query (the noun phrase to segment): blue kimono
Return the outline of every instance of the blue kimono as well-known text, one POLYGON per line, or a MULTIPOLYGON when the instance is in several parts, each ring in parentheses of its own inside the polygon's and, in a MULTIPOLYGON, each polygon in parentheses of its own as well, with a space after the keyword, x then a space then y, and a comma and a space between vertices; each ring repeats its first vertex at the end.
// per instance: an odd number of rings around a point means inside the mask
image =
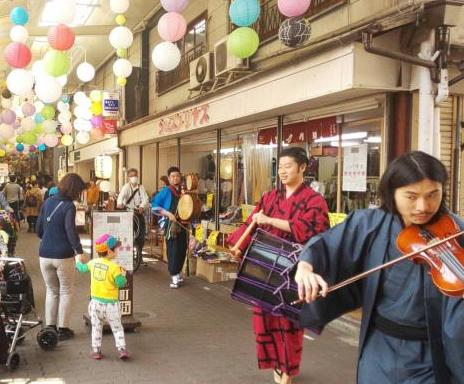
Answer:
MULTIPOLYGON (((434 285, 424 266, 413 264, 410 260, 399 263, 387 270, 378 271, 361 280, 303 307, 301 318, 302 325, 306 327, 322 327, 332 320, 351 310, 362 307, 363 312, 359 344, 358 383, 393 384, 433 384, 464 383, 464 303, 462 298, 453 298, 443 295, 434 285), (405 340, 380 331, 374 321, 379 315, 401 326, 423 328, 427 340, 405 340)), ((397 257, 401 254, 396 247, 396 238, 402 227, 399 217, 378 209, 355 211, 341 224, 313 238, 307 243, 300 256, 300 260, 312 263, 315 272, 325 279, 330 286, 397 257)), ((453 215, 454 219, 462 229, 464 224, 459 218, 453 215)))

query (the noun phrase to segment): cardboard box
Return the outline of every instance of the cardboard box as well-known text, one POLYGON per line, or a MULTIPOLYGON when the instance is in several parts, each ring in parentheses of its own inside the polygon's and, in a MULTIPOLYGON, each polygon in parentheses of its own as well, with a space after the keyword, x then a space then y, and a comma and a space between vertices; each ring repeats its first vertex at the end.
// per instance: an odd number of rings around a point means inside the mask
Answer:
POLYGON ((236 279, 239 265, 238 263, 223 262, 215 263, 210 263, 198 257, 197 261, 196 272, 196 276, 201 278, 211 283, 216 283, 236 279))

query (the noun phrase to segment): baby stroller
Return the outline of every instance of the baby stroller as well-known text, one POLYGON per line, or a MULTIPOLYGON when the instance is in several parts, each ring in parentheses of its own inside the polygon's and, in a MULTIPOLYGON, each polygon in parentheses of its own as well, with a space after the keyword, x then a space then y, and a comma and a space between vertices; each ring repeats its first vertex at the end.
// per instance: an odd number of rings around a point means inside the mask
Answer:
MULTIPOLYGON (((24 262, 21 258, 0 257, 0 324, 3 323, 4 331, 9 346, 5 363, 8 369, 12 370, 16 369, 20 361, 20 357, 16 350, 17 345, 21 343, 29 332, 36 327, 42 327, 42 322, 37 316, 34 309, 34 295, 31 280, 26 271, 24 262)), ((46 351, 54 349, 58 341, 58 335, 55 329, 45 327, 40 330, 37 335, 37 341, 39 346, 46 351)))

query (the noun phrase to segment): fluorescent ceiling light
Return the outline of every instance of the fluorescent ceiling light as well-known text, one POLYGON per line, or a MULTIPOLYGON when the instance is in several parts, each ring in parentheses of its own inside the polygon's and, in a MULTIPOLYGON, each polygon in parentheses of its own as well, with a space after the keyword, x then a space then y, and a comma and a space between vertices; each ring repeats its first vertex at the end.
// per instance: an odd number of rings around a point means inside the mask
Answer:
MULTIPOLYGON (((93 11, 95 7, 99 5, 99 0, 79 0, 76 3, 76 12, 73 22, 68 26, 80 26, 84 25, 93 11)), ((41 16, 39 23, 39 26, 49 26, 58 24, 55 20, 54 16, 55 14, 52 1, 48 0, 45 4, 41 16)))
POLYGON ((364 142, 367 143, 381 143, 381 136, 371 136, 366 139, 364 139, 364 142))
MULTIPOLYGON (((342 147, 346 147, 358 145, 361 144, 357 141, 342 141, 341 145, 342 147)), ((329 144, 333 147, 337 147, 339 146, 339 142, 338 141, 334 141, 329 144)))
MULTIPOLYGON (((342 134, 341 137, 342 141, 345 140, 358 139, 362 139, 367 137, 367 132, 356 132, 352 133, 342 134)), ((337 141, 339 140, 339 136, 337 134, 336 136, 326 137, 320 138, 315 140, 316 143, 329 142, 337 141)))
MULTIPOLYGON (((232 148, 233 147, 229 148, 222 148, 220 151, 221 154, 227 154, 237 152, 241 152, 241 149, 237 148, 232 148)), ((216 154, 217 152, 217 150, 213 150, 213 153, 216 154)))

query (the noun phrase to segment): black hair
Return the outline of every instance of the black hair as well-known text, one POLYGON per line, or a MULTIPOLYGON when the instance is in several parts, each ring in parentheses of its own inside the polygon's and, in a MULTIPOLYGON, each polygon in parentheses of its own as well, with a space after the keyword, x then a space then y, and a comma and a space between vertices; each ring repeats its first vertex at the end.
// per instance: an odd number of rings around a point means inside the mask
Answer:
POLYGON ((10 182, 15 183, 17 179, 15 175, 10 175, 9 180, 10 178, 10 182))
POLYGON ((105 252, 97 252, 98 256, 100 257, 104 257, 108 256, 108 251, 103 251, 105 252))
POLYGON ((300 147, 289 147, 291 148, 286 148, 282 150, 279 156, 280 158, 285 157, 292 157, 299 166, 303 165, 303 164, 307 166, 309 164, 309 160, 305 149, 300 147))
POLYGON ((168 168, 167 173, 168 176, 170 176, 170 174, 174 172, 179 172, 180 174, 180 170, 179 167, 175 166, 170 166, 172 167, 168 168))
POLYGON ((398 214, 395 203, 394 196, 396 189, 428 179, 442 184, 443 188, 442 200, 439 209, 437 213, 443 213, 447 212, 446 201, 445 186, 448 179, 447 171, 443 163, 434 157, 422 151, 412 151, 402 155, 389 164, 382 176, 378 188, 378 192, 381 202, 381 208, 386 211, 391 213, 398 214))

